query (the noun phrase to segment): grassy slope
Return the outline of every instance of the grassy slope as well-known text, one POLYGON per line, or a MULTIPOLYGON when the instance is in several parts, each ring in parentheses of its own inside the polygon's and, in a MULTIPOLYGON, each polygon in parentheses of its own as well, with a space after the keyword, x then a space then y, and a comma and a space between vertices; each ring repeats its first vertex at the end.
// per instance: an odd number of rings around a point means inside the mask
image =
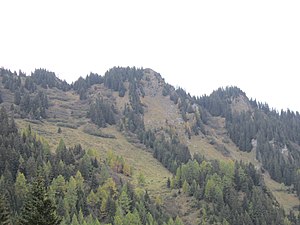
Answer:
POLYGON ((146 74, 148 81, 145 80, 143 83, 145 91, 146 96, 140 99, 145 106, 145 113, 144 120, 146 128, 158 128, 166 125, 166 122, 173 125, 179 129, 179 127, 182 127, 183 123, 177 107, 170 99, 169 96, 164 97, 162 94, 162 82, 159 81, 152 72, 146 74))
MULTIPOLYGON (((56 132, 58 128, 55 123, 49 122, 45 122, 41 124, 30 124, 33 130, 44 137, 48 140, 52 150, 54 151, 60 140, 62 137, 67 146, 73 146, 80 143, 85 149, 91 149, 96 150, 99 154, 100 158, 104 160, 108 151, 111 150, 117 155, 121 156, 133 166, 134 170, 134 183, 136 183, 136 178, 140 172, 144 174, 146 178, 146 183, 145 188, 149 190, 150 193, 154 194, 158 194, 161 189, 165 189, 167 178, 171 176, 170 172, 152 157, 152 154, 144 150, 139 149, 134 145, 128 142, 124 136, 113 127, 102 129, 106 133, 115 135, 116 139, 103 138, 90 135, 83 132, 81 127, 74 129, 63 127, 61 135, 56 132)), ((29 122, 22 120, 17 120, 17 124, 21 127, 28 126, 29 122)))
MULTIPOLYGON (((86 117, 88 106, 87 101, 85 102, 79 101, 78 95, 72 92, 63 92, 59 90, 52 90, 48 89, 47 93, 49 97, 51 106, 48 111, 49 118, 41 123, 36 124, 29 121, 18 119, 16 120, 19 127, 23 128, 30 124, 33 130, 47 139, 53 152, 62 137, 67 146, 73 146, 80 143, 85 149, 93 149, 97 151, 101 159, 104 160, 106 156, 107 151, 112 150, 115 154, 120 155, 133 166, 133 182, 136 183, 136 179, 140 172, 143 173, 146 179, 145 189, 148 189, 150 194, 159 194, 163 191, 166 191, 166 184, 167 178, 171 176, 170 172, 161 165, 158 161, 153 158, 151 153, 146 151, 145 149, 141 149, 135 144, 130 143, 124 136, 124 135, 117 130, 115 126, 111 126, 101 130, 105 133, 114 135, 116 139, 103 138, 94 136, 87 134, 83 131, 84 126, 90 126, 89 121, 86 117), (75 125, 79 128, 75 129, 66 127, 62 127, 62 134, 57 133, 58 128, 58 124, 75 125)), ((102 94, 112 94, 111 92, 100 87, 98 87, 102 94)))
MULTIPOLYGON (((209 125, 205 127, 209 134, 206 136, 202 135, 194 136, 189 140, 184 133, 184 129, 182 120, 177 108, 169 99, 169 97, 163 97, 159 88, 154 96, 146 96, 143 101, 149 107, 145 114, 145 125, 152 128, 164 126, 167 118, 169 126, 171 124, 175 127, 177 132, 182 135, 181 140, 187 144, 192 154, 199 153, 203 154, 207 159, 230 160, 235 160, 253 163, 256 167, 260 168, 261 167, 260 163, 256 160, 255 154, 255 150, 248 153, 240 151, 232 141, 227 136, 227 132, 225 128, 225 118, 211 118, 209 125), (222 150, 224 146, 228 151, 226 155, 222 150)), ((295 207, 300 204, 299 200, 295 194, 289 194, 286 190, 289 188, 271 179, 266 172, 264 176, 265 182, 272 192, 281 206, 283 206, 287 212, 291 210, 295 207)), ((238 105, 244 106, 241 110, 248 107, 246 104, 241 104, 241 100, 238 105)), ((185 201, 189 201, 186 199, 181 199, 182 206, 185 201)))

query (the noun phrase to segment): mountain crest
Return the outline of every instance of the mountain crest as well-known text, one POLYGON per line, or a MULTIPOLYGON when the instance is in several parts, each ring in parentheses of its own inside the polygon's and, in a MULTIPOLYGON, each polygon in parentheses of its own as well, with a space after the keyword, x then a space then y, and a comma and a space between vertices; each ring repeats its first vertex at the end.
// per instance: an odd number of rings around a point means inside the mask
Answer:
MULTIPOLYGON (((223 216, 230 224, 253 224, 251 210, 245 206, 258 203, 267 207, 261 210, 271 221, 270 215, 280 214, 277 203, 263 184, 266 183, 281 205, 290 211, 292 206, 299 204, 296 195, 300 196, 300 176, 298 170, 300 166, 300 118, 299 113, 270 110, 267 105, 250 100, 242 90, 237 87, 219 88, 211 94, 198 97, 192 96, 183 89, 174 87, 166 82, 160 74, 149 68, 114 67, 102 75, 91 73, 70 85, 56 77, 55 73, 42 69, 37 69, 29 76, 3 69, 0 70, 0 103, 16 121, 18 127, 25 128, 29 123, 33 130, 50 138, 50 149, 57 145, 63 136, 67 144, 80 143, 87 149, 93 149, 88 154, 102 159, 106 166, 112 168, 110 175, 122 174, 121 178, 126 181, 131 180, 140 187, 148 189, 151 197, 168 193, 162 200, 158 197, 157 204, 175 206, 167 213, 171 215, 180 215, 187 224, 194 224, 190 213, 184 212, 179 201, 196 214, 200 215, 196 208, 192 208, 186 200, 191 198, 201 206, 214 221, 222 221, 223 216), (245 211, 231 216, 237 205, 245 211), (277 191, 284 186, 293 194, 277 191), (132 174, 127 162, 135 168, 132 174), (149 180, 145 182, 141 170, 149 180), (284 199, 289 199, 292 203, 288 205, 284 199), (211 207, 221 209, 214 212, 211 207)), ((60 155, 68 154, 76 156, 71 164, 64 155, 64 161, 59 164, 61 171, 69 171, 62 165, 66 160, 74 168, 79 165, 90 185, 98 185, 98 177, 89 176, 88 169, 93 167, 103 169, 92 159, 92 166, 84 168, 81 164, 82 148, 78 146, 65 154, 60 146, 60 155)), ((106 215, 97 217, 104 222, 110 221, 106 209, 102 206, 106 215)), ((92 187, 86 195, 97 196, 97 189, 92 187)), ((274 224, 282 224, 282 216, 274 218, 274 224)), ((259 224, 265 224, 266 217, 256 218, 259 224)), ((84 210, 96 209, 101 207, 96 203, 84 210)), ((110 204, 115 201, 116 196, 111 196, 110 204)), ((89 164, 87 155, 82 161, 89 164)), ((104 172, 99 179, 108 175, 104 172)), ((44 158, 39 157, 39 162, 43 162, 44 158)), ((26 135, 21 141, 26 142, 26 135)), ((89 197, 90 204, 94 197, 89 197)), ((22 162, 15 159, 14 163, 22 162)), ((210 223, 207 218, 204 223, 210 223)))

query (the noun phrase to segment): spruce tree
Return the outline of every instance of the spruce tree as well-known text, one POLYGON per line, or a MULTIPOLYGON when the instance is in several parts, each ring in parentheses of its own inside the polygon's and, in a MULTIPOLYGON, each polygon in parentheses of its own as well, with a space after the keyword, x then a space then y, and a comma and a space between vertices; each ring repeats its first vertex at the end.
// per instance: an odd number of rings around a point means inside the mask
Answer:
POLYGON ((22 210, 21 216, 19 220, 19 225, 59 225, 61 221, 55 214, 55 207, 51 201, 47 196, 44 184, 44 181, 42 177, 37 177, 33 182, 30 192, 26 200, 22 210))
POLYGON ((7 205, 7 203, 5 197, 0 194, 0 225, 8 225, 12 224, 10 222, 10 216, 9 209, 7 205))
POLYGON ((3 102, 2 95, 1 91, 0 94, 0 104, 3 102))

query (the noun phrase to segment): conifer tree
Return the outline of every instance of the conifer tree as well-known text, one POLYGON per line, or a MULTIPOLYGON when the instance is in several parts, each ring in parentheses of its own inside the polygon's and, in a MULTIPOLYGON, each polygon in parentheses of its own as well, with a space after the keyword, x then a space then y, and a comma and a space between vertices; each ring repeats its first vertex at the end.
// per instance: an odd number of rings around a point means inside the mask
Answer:
POLYGON ((23 203, 24 200, 26 196, 28 191, 27 189, 28 189, 26 185, 26 179, 23 173, 19 172, 18 173, 16 178, 15 187, 15 191, 17 203, 18 210, 19 209, 22 207, 23 203))
POLYGON ((10 222, 10 215, 6 200, 4 196, 0 194, 0 225, 8 225, 12 224, 10 222))
POLYGON ((19 225, 59 225, 61 221, 55 213, 55 207, 47 196, 46 191, 44 186, 44 182, 43 178, 39 176, 34 180, 30 191, 27 200, 26 200, 22 210, 21 217, 19 220, 19 225))
POLYGON ((78 221, 76 214, 73 214, 72 221, 71 225, 80 225, 80 223, 78 221))
POLYGON ((119 197, 119 201, 120 205, 121 208, 124 213, 125 214, 126 214, 130 211, 130 207, 131 201, 128 196, 126 192, 126 190, 123 190, 120 195, 119 197))
POLYGON ((2 95, 1 91, 0 94, 0 104, 3 102, 2 95))

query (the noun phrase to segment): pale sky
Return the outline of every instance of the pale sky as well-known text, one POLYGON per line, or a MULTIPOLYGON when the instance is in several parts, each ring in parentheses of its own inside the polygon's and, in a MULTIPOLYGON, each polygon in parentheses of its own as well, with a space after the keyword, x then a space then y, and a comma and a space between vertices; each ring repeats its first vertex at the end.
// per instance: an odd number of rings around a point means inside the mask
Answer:
POLYGON ((137 0, 94 0, 80 1, 76 0, 24 1, 0 0, 0 67, 24 71, 28 74, 36 68, 45 68, 55 72, 61 79, 65 79, 69 82, 75 81, 79 76, 86 76, 90 71, 103 75, 105 71, 114 66, 133 66, 153 69, 161 74, 167 82, 175 86, 180 86, 193 95, 209 94, 220 86, 236 85, 246 92, 248 96, 267 103, 272 107, 279 109, 284 108, 300 111, 300 9, 300 1, 254 0, 249 1, 239 0, 234 1, 228 0, 185 1, 153 0, 149 1, 137 0))

